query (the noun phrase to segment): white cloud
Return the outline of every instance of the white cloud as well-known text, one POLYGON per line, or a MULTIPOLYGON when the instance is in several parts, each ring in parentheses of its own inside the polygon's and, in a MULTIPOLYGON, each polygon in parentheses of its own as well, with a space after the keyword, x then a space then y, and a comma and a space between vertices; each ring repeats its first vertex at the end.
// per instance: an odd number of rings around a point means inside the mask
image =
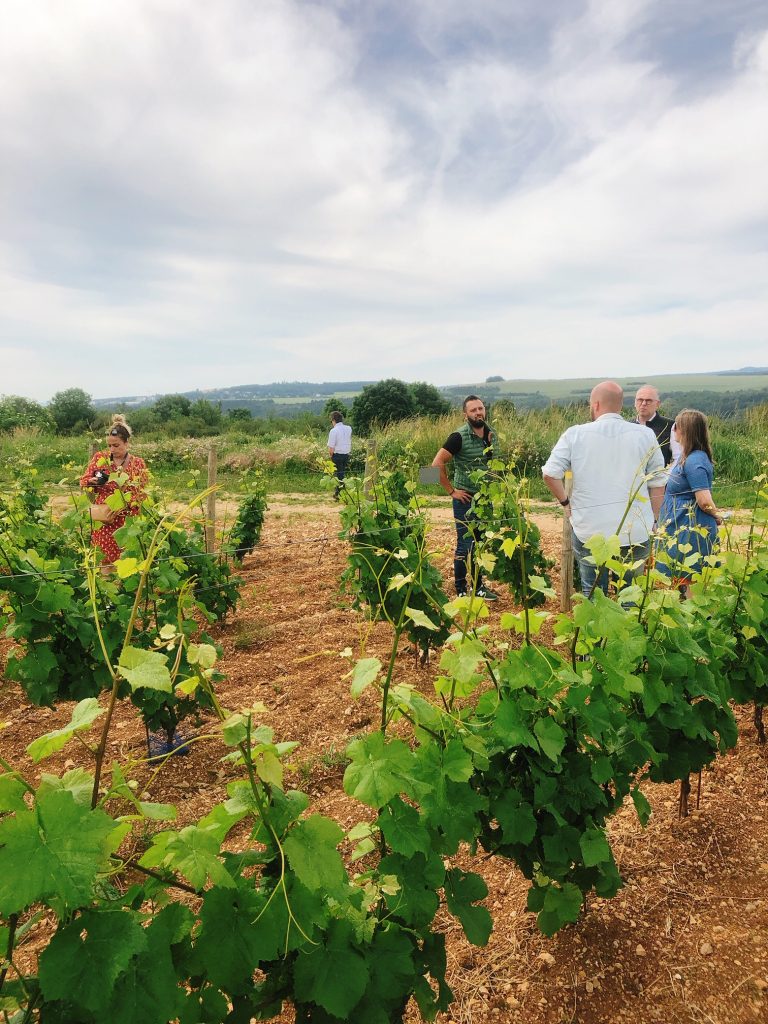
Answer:
POLYGON ((497 372, 535 376, 687 369, 765 361, 764 228, 768 217, 766 95, 768 32, 759 21, 732 34, 730 74, 695 92, 681 90, 670 62, 654 62, 650 42, 665 5, 637 0, 595 0, 574 14, 566 5, 549 25, 539 4, 482 3, 471 17, 465 5, 420 1, 398 27, 403 47, 391 67, 378 52, 372 8, 295 2, 227 0, 211 5, 125 0, 22 3, 10 0, 0 48, 7 86, 0 94, 0 185, 6 198, 0 270, 2 344, 13 350, 0 389, 44 398, 63 386, 80 385, 98 395, 287 379, 393 376, 462 380, 497 372), (532 61, 505 44, 529 23, 539 59, 532 61), (628 46, 640 32, 646 41, 641 59, 628 46), (121 376, 110 374, 117 353, 121 376))

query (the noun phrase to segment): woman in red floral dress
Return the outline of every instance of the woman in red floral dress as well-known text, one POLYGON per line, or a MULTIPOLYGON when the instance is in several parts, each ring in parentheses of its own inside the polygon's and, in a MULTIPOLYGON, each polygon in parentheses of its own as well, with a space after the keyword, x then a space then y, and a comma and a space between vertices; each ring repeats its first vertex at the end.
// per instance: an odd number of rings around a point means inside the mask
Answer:
POLYGON ((130 453, 128 447, 132 432, 122 415, 114 415, 107 439, 108 449, 97 452, 92 456, 85 474, 81 477, 80 484, 95 505, 103 505, 108 497, 118 491, 124 496, 126 503, 123 509, 107 513, 108 519, 92 532, 92 542, 100 548, 103 554, 103 565, 110 565, 120 557, 121 550, 114 538, 115 531, 123 526, 128 516, 138 514, 145 495, 148 478, 147 466, 141 458, 130 453))

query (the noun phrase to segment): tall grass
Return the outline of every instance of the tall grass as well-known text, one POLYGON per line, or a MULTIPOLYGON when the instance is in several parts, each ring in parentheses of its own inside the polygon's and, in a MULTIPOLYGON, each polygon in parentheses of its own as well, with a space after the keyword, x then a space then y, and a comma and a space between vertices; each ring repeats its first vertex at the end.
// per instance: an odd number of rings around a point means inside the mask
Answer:
MULTIPOLYGON (((539 473, 555 442, 568 426, 584 421, 584 409, 580 406, 561 407, 553 406, 544 410, 532 410, 519 413, 502 412, 491 420, 498 439, 497 449, 500 456, 513 458, 523 474, 539 473)), ((397 445, 412 444, 421 464, 429 465, 450 434, 462 424, 461 413, 455 412, 435 418, 416 418, 397 422, 379 431, 376 436, 379 448, 385 451, 397 445)))
MULTIPOLYGON (((243 474, 255 466, 264 470, 269 489, 320 490, 319 464, 327 455, 325 429, 298 431, 293 421, 282 435, 272 420, 267 431, 257 434, 239 431, 203 439, 143 436, 135 438, 131 449, 145 459, 160 483, 181 486, 190 474, 204 473, 210 444, 217 449, 220 481, 226 490, 236 492, 243 474)), ((540 487, 541 468, 558 438, 567 427, 589 419, 585 405, 551 407, 517 413, 501 409, 492 419, 500 455, 514 458, 521 473, 531 480, 534 494, 544 494, 540 487)), ((0 435, 0 487, 12 483, 20 460, 36 470, 42 482, 53 485, 66 476, 74 480, 87 464, 92 437, 57 437, 23 429, 11 435, 0 435)), ((751 408, 738 418, 709 418, 715 464, 716 484, 749 485, 768 457, 768 404, 751 408)), ((428 466, 449 435, 462 423, 460 411, 439 417, 403 420, 378 431, 375 436, 380 455, 394 462, 407 444, 411 444, 420 465, 428 466)), ((354 434, 350 472, 362 473, 368 441, 354 434)))
MULTIPOLYGON (((589 415, 587 407, 582 405, 553 406, 543 410, 531 410, 512 414, 502 411, 491 420, 498 437, 498 450, 501 457, 513 457, 521 472, 533 480, 541 475, 541 469, 561 434, 570 426, 588 421, 589 415)), ((731 483, 750 483, 768 457, 768 404, 749 409, 741 419, 713 417, 709 421, 717 481, 731 483)), ((411 443, 421 465, 429 465, 449 434, 461 424, 461 414, 455 413, 431 419, 419 418, 400 421, 377 432, 376 439, 380 451, 396 453, 398 447, 411 443)))

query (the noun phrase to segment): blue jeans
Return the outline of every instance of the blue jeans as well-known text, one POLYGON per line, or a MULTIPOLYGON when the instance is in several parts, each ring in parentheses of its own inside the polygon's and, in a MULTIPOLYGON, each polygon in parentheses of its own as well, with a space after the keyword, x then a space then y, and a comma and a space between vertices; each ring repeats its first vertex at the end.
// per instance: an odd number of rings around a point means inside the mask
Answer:
MULTIPOLYGON (((471 558, 475 540, 472 531, 472 524, 477 521, 471 502, 465 503, 455 498, 453 498, 453 514, 456 528, 457 540, 454 558, 454 579, 457 592, 469 590, 468 579, 471 569, 471 558)), ((478 589, 482 584, 479 575, 477 582, 478 589)))
MULTIPOLYGON (((598 568, 591 559, 591 553, 572 530, 573 552, 578 564, 581 582, 582 592, 586 598, 590 596, 598 574, 598 568)), ((650 538, 644 542, 632 545, 622 546, 620 550, 620 560, 626 563, 633 563, 641 559, 645 560, 650 556, 651 543, 650 538)), ((596 589, 601 589, 603 593, 607 595, 609 582, 609 572, 605 567, 599 567, 600 578, 596 589)), ((636 576, 642 574, 643 568, 635 570, 629 569, 624 577, 624 585, 628 585, 636 576)), ((615 574, 610 574, 615 579, 615 574)))
POLYGON ((335 454, 330 456, 335 468, 335 476, 339 482, 334 492, 334 496, 338 496, 341 486, 341 482, 345 477, 349 462, 350 454, 335 454))

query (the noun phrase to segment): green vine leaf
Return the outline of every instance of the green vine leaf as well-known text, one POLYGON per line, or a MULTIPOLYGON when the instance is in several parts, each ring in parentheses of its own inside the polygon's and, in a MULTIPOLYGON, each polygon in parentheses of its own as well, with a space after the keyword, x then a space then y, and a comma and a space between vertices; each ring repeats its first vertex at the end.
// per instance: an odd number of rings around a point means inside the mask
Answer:
POLYGON ((517 790, 507 789, 493 805, 493 812, 503 831, 503 842, 527 844, 532 841, 537 832, 537 822, 532 808, 517 790))
POLYGON ((168 669, 166 656, 159 652, 146 650, 134 647, 128 647, 120 655, 119 666, 121 673, 128 682, 132 689, 147 688, 170 693, 172 689, 172 680, 168 669))
POLYGON ((592 867, 612 859, 611 849, 604 832, 599 829, 589 829, 581 836, 579 844, 586 867, 592 867))
POLYGON ((369 736, 351 743, 346 751, 351 762, 344 774, 344 789, 349 795, 374 808, 381 808, 401 792, 413 792, 413 756, 408 746, 401 740, 387 741, 379 731, 369 736))
POLYGON ((432 621, 422 610, 410 607, 405 608, 405 615, 416 625, 432 631, 438 631, 440 626, 432 621))
POLYGON ((636 785, 631 791, 631 795, 639 820, 644 827, 650 818, 652 811, 651 805, 647 799, 636 785))
POLYGON ((24 785, 15 777, 9 774, 0 775, 0 813, 5 812, 22 812, 27 809, 24 796, 27 791, 24 785))
POLYGON ((539 910, 537 921, 539 927, 543 934, 550 936, 566 924, 578 921, 584 896, 577 885, 566 881, 561 887, 551 883, 544 889, 533 888, 529 891, 528 902, 528 910, 539 910))
POLYGON ((331 921, 324 944, 299 953, 294 968, 295 993, 299 1002, 313 1002, 340 1019, 349 1019, 350 1013, 365 991, 369 976, 369 966, 352 941, 352 927, 345 921, 331 921))
POLYGON ((39 973, 40 985, 46 999, 68 1001, 75 997, 77 1004, 98 1015, 105 1014, 118 976, 126 969, 133 956, 147 948, 147 935, 134 914, 121 908, 114 910, 86 911, 69 924, 58 930, 40 957, 39 973))
POLYGON ((76 802, 84 806, 90 806, 94 780, 92 775, 82 768, 73 768, 60 777, 47 773, 42 773, 39 787, 37 792, 39 797, 44 795, 50 791, 67 791, 71 793, 76 802))
POLYGON ((258 893, 244 880, 240 880, 236 888, 214 887, 205 893, 200 914, 201 928, 196 944, 195 957, 199 964, 198 970, 207 974, 213 984, 230 991, 243 991, 251 981, 254 972, 261 962, 275 959, 282 951, 288 920, 285 898, 279 890, 270 894, 258 893))
POLYGON ((380 811, 378 824, 387 843, 393 851, 409 857, 418 852, 428 854, 430 847, 430 836, 420 819, 418 810, 397 796, 380 811))
POLYGON ((326 817, 316 814, 300 822, 293 828, 284 841, 284 848, 291 867, 300 881, 310 891, 339 892, 347 883, 347 878, 341 857, 336 847, 344 837, 343 831, 337 823, 326 817))
POLYGON ((484 899, 488 894, 488 889, 483 879, 475 873, 466 873, 458 869, 451 869, 446 874, 445 886, 446 900, 450 912, 459 919, 468 941, 477 946, 486 946, 492 930, 492 920, 489 911, 484 907, 474 905, 480 900, 484 899))
POLYGON ((557 761, 564 747, 566 736, 564 731, 553 718, 548 716, 537 720, 533 730, 541 746, 542 750, 553 762, 557 761))
POLYGON ((118 577, 123 580, 127 579, 138 574, 141 570, 140 564, 137 558, 133 557, 125 557, 115 561, 115 567, 118 577))
POLYGON ((153 844, 140 860, 139 865, 150 868, 165 867, 179 872, 197 889, 202 889, 208 880, 227 889, 235 885, 232 876, 228 873, 219 859, 220 843, 215 831, 190 824, 177 833, 169 831, 159 833, 153 837, 153 844))
POLYGON ((377 658, 364 658, 357 661, 351 674, 351 683, 350 688, 352 696, 356 698, 360 696, 369 685, 373 683, 378 676, 382 668, 381 661, 377 658))
POLYGON ((190 665, 198 665, 201 669, 206 670, 213 668, 215 665, 218 657, 216 649, 212 644, 198 644, 190 643, 187 648, 187 659, 190 665))
POLYGON ((102 1019, 113 1024, 135 1024, 138 1020, 148 1024, 160 1024, 181 1018, 186 997, 184 989, 179 986, 177 964, 188 962, 189 936, 193 922, 192 914, 187 908, 177 903, 172 903, 157 911, 145 929, 147 948, 132 958, 126 970, 118 978, 108 1011, 102 1019))
POLYGON ((73 910, 90 902, 96 877, 109 868, 109 855, 116 850, 127 831, 126 827, 117 824, 101 810, 92 810, 77 803, 69 791, 51 791, 38 796, 34 806, 0 820, 0 913, 6 915, 19 912, 35 902, 46 902, 63 910, 73 910))
POLYGON ((73 711, 71 720, 67 725, 37 738, 26 748, 29 756, 36 763, 62 749, 77 732, 90 728, 94 721, 104 713, 95 697, 85 699, 79 702, 73 711))

